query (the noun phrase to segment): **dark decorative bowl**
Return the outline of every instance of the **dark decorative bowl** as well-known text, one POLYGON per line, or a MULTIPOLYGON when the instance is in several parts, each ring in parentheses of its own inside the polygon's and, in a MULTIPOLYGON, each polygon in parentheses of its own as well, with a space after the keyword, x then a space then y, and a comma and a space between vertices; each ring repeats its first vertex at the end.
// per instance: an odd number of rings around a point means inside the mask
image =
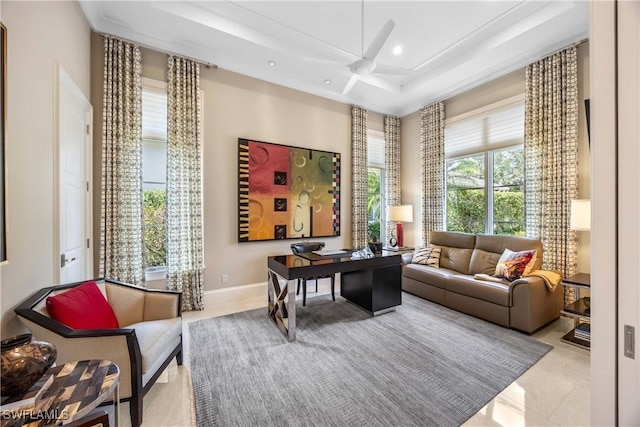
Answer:
POLYGON ((38 341, 33 338, 31 334, 23 334, 7 339, 1 341, 1 394, 3 397, 17 395, 25 392, 39 379, 43 376, 48 369, 52 366, 55 361, 57 354, 55 347, 51 344, 43 341, 38 341))
POLYGON ((302 242, 298 243, 291 244, 291 248, 294 254, 301 253, 306 253, 315 251, 320 250, 325 246, 325 242, 302 242))

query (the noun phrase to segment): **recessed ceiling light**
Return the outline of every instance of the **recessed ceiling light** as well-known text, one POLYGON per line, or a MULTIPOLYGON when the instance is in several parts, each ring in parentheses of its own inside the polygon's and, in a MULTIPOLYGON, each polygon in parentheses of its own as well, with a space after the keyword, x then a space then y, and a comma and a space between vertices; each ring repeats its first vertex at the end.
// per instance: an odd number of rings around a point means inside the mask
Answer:
POLYGON ((398 45, 394 47, 392 52, 396 55, 400 55, 402 53, 403 49, 401 45, 398 45))
POLYGON ((268 60, 267 62, 269 66, 274 67, 276 64, 277 63, 273 60, 268 60))
POLYGON ((331 80, 330 79, 326 79, 325 78, 324 83, 327 85, 331 84, 331 80))

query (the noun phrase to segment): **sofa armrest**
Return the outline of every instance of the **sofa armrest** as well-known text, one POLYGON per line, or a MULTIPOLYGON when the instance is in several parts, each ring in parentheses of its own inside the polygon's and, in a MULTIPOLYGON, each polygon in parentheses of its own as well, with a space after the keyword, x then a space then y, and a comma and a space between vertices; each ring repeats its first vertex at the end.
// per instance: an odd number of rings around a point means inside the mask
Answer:
POLYGON ((510 327, 516 329, 529 333, 531 333, 550 322, 558 318, 562 309, 563 302, 561 286, 558 287, 551 293, 542 279, 538 277, 530 276, 515 280, 511 286, 511 297, 512 305, 510 309, 510 327))

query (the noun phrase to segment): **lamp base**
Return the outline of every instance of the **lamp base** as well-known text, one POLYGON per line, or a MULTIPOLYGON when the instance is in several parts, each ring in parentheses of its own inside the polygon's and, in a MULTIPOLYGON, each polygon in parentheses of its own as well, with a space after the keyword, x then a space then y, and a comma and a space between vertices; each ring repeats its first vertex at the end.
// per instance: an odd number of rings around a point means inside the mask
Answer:
POLYGON ((398 247, 404 247, 403 234, 403 223, 399 221, 396 225, 396 227, 397 243, 398 247))

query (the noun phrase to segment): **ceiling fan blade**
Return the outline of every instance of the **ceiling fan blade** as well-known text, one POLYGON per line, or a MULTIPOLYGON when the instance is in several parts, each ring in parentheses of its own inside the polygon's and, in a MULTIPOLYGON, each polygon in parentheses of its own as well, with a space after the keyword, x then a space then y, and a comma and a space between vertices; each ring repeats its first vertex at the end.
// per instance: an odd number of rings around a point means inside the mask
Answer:
POLYGON ((378 54, 381 49, 388 38, 395 25, 393 20, 389 19, 385 24, 364 54, 364 58, 367 58, 373 61, 378 54))
POLYGON ((373 72, 381 74, 400 75, 406 76, 412 74, 413 70, 397 67, 387 65, 383 65, 378 63, 375 68, 373 72))
POLYGON ((343 62, 327 59, 307 57, 306 57, 302 59, 306 62, 308 62, 333 66, 344 67, 347 65, 343 62))
POLYGON ((400 85, 388 81, 382 78, 370 74, 366 75, 359 76, 361 77, 361 81, 370 85, 384 90, 388 92, 395 93, 401 93, 402 89, 400 85))
POLYGON ((362 76, 355 74, 353 74, 347 84, 343 90, 342 94, 345 95, 350 91, 355 84, 360 78, 362 76))

